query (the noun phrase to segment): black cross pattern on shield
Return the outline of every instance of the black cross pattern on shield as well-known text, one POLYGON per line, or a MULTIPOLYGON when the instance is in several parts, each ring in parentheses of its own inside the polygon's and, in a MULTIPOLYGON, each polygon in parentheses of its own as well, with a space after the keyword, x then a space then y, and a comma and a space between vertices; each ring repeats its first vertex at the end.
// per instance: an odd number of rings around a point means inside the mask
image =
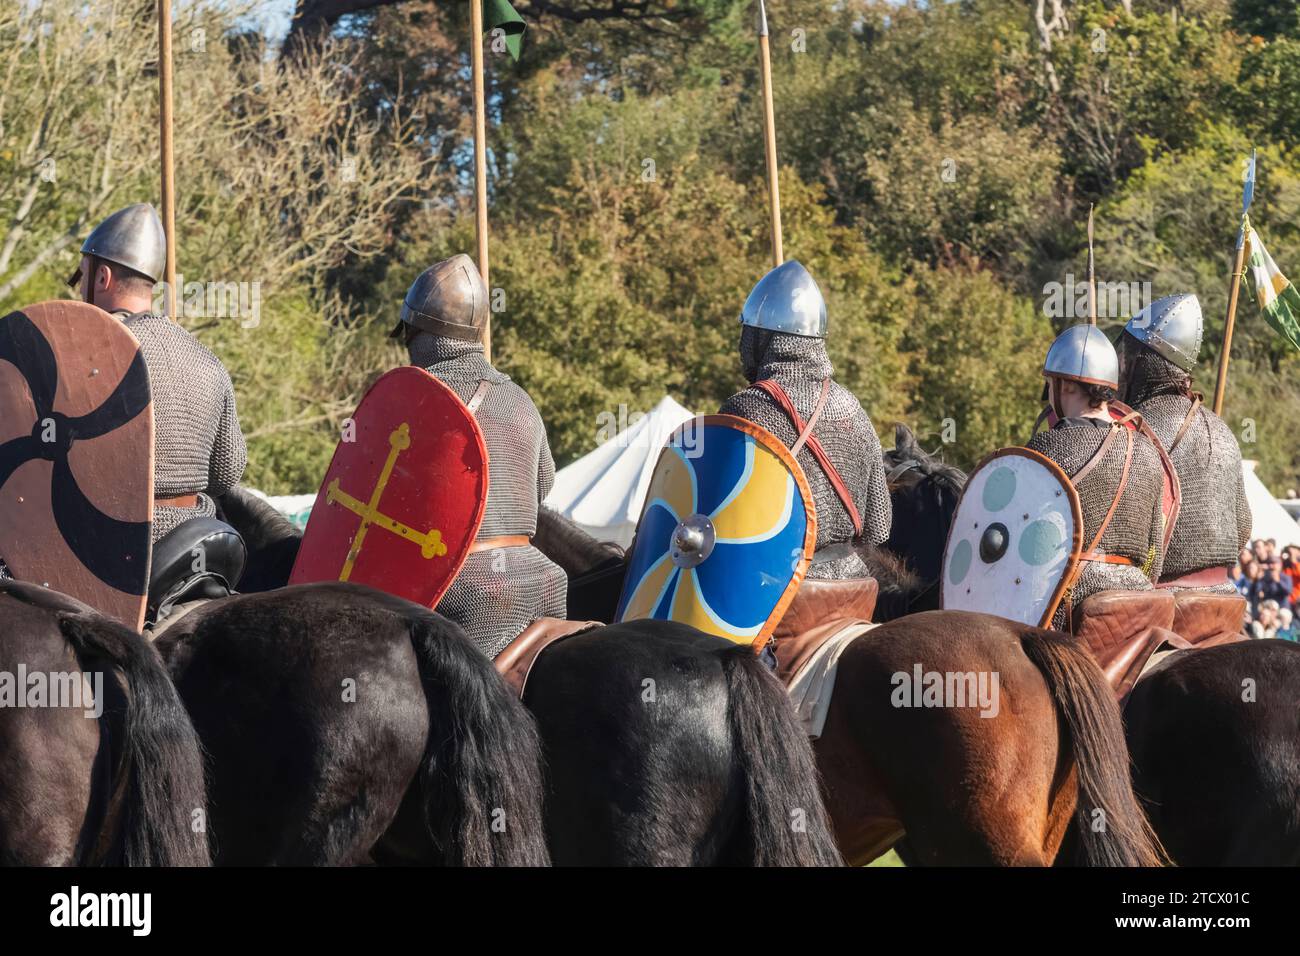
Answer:
POLYGON ((101 437, 130 422, 151 404, 148 374, 141 354, 137 352, 125 374, 106 400, 88 414, 71 418, 53 409, 59 381, 58 365, 52 348, 38 327, 20 310, 0 320, 0 359, 15 365, 29 387, 37 417, 31 433, 11 439, 0 446, 0 489, 19 467, 39 458, 52 462, 51 505, 56 526, 75 556, 103 583, 130 594, 139 590, 138 578, 112 550, 101 546, 106 540, 138 543, 140 551, 148 551, 150 523, 123 521, 103 512, 83 494, 68 459, 75 442, 101 437))

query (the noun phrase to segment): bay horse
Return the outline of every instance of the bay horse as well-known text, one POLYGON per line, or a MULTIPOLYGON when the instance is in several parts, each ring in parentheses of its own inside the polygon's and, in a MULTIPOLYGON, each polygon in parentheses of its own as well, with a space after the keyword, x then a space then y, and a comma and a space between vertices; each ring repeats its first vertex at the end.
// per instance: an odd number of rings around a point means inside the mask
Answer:
MULTIPOLYGON (((579 634, 551 646, 530 673, 524 703, 535 722, 545 757, 545 826, 552 862, 563 865, 834 865, 840 863, 817 785, 813 755, 780 685, 746 649, 680 625, 640 621, 579 634)), ((276 645, 287 632, 307 647, 366 645, 366 627, 339 608, 332 620, 312 619, 296 587, 238 597, 193 612, 176 625, 183 642, 196 627, 217 644, 252 641, 276 645), (237 621, 228 610, 252 601, 262 617, 237 621)), ((222 513, 244 535, 251 557, 242 587, 277 587, 287 580, 300 535, 270 504, 237 489, 220 501, 222 513)), ((277 658, 268 646, 250 654, 245 664, 224 668, 228 676, 258 665, 281 684, 288 673, 312 672, 325 651, 302 652, 300 660, 277 658)), ((195 716, 206 745, 219 730, 215 716, 225 698, 213 675, 177 675, 182 694, 191 707, 201 693, 214 708, 214 723, 195 716)), ((384 863, 396 855, 397 839, 414 825, 399 818, 375 858, 384 863)), ((486 658, 473 651, 493 695, 511 695, 486 658)), ((406 620, 436 619, 444 629, 460 629, 431 611, 400 601, 406 620)), ((414 690, 390 690, 383 706, 400 710, 414 690)), ((267 746, 243 733, 231 732, 240 748, 267 746)), ((355 735, 359 715, 333 708, 355 735)), ((312 694, 329 695, 336 668, 312 694)), ((246 793, 236 798, 254 814, 246 793)), ((412 667, 394 660, 395 672, 412 667)), ((218 768, 213 787, 222 786, 218 768)), ((310 585, 317 590, 343 585, 310 585)), ((319 710, 333 705, 323 698, 319 710)))
MULTIPOLYGON (((80 682, 80 674, 102 675, 89 684, 98 699, 83 698, 73 706, 47 697, 43 706, 15 706, 15 699, 0 705, 0 864, 17 865, 208 866, 203 766, 197 736, 156 651, 138 634, 64 595, 30 584, 4 580, 0 585, 0 672, 9 677, 41 675, 49 694, 66 676, 80 682)), ((29 687, 10 684, 18 695, 29 687)))
MULTIPOLYGON (((813 745, 839 850, 849 864, 867 863, 906 837, 909 859, 926 864, 1051 865, 1065 846, 1075 861, 1086 865, 1161 865, 1166 859, 1133 792, 1120 714, 1103 674, 1086 652, 1061 635, 986 615, 936 610, 905 613, 937 597, 926 581, 883 552, 865 555, 881 582, 882 602, 897 617, 854 641, 839 658, 835 690, 822 734, 813 745), (913 675, 919 667, 922 673, 998 678, 998 713, 987 717, 971 706, 899 707, 895 695, 901 676, 913 675)), ((610 551, 559 515, 544 510, 535 541, 544 552, 562 554, 578 602, 587 608, 612 607, 621 586, 621 577, 610 569, 610 551)), ((952 510, 962 483, 960 472, 929 459, 901 427, 893 461, 887 460, 894 478, 898 520, 925 528, 934 501, 952 510)))
MULTIPOLYGON (((1123 707, 1125 733, 1132 760, 1135 789, 1164 847, 1178 865, 1295 865, 1300 862, 1300 674, 1300 646, 1285 641, 1263 640, 1174 652, 1141 678, 1123 707)), ((937 598, 944 544, 966 476, 923 453, 909 432, 899 426, 896 463, 912 461, 912 468, 898 470, 899 483, 890 482, 895 519, 889 544, 921 573, 914 606, 937 598)), ((898 848, 906 861, 912 858, 907 845, 898 848)))

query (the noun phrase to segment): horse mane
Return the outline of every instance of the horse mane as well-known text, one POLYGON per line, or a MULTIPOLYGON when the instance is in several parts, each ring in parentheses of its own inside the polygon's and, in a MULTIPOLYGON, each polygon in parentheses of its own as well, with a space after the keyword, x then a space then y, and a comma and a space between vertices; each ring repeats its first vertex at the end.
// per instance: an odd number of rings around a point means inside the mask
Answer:
POLYGON ((217 499, 218 515, 238 531, 245 542, 248 558, 244 573, 238 585, 239 591, 246 593, 265 591, 284 586, 288 581, 302 538, 302 532, 267 501, 244 488, 236 486, 217 499))
POLYGON ((893 594, 911 596, 923 590, 924 584, 919 575, 912 570, 905 558, 882 547, 864 545, 857 550, 859 555, 878 583, 881 594, 893 594))
POLYGON ((918 470, 923 476, 931 478, 958 497, 964 489, 967 478, 966 473, 942 460, 941 452, 928 453, 920 445, 913 431, 905 424, 898 422, 895 426, 895 448, 882 452, 888 469, 893 472, 900 468, 918 470))
POLYGON ((599 541, 584 530, 573 520, 555 510, 542 505, 538 511, 536 536, 533 543, 540 551, 557 564, 572 578, 585 573, 613 559, 622 560, 625 551, 619 546, 612 543, 599 541))
POLYGON ((249 551, 261 550, 289 538, 301 538, 301 532, 268 501, 241 486, 235 486, 216 500, 221 517, 239 530, 249 551))

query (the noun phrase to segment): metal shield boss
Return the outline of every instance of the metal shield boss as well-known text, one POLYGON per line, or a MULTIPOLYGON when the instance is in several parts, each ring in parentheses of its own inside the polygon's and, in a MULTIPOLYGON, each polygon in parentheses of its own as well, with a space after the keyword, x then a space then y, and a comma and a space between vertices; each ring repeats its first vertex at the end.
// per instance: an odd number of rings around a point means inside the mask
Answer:
POLYGON ((0 555, 17 579, 51 588, 75 598, 139 631, 143 623, 149 572, 153 507, 153 415, 148 374, 137 340, 122 323, 94 305, 70 301, 51 301, 23 308, 0 319, 0 555))
POLYGON ((671 436, 661 454, 648 489, 616 615, 618 621, 650 618, 684 623, 711 634, 759 649, 767 640, 795 594, 811 561, 816 538, 815 508, 803 471, 780 440, 759 426, 734 416, 712 414, 687 421, 671 436))
POLYGON ((406 366, 386 373, 367 392, 352 418, 343 422, 343 433, 313 507, 289 584, 337 580, 363 584, 429 607, 435 606, 457 575, 469 553, 481 525, 487 501, 488 466, 485 442, 474 416, 453 391, 424 369, 406 366))
POLYGON ((1077 492, 1058 465, 1045 456, 1028 448, 1004 448, 987 457, 970 475, 953 520, 945 550, 941 582, 941 606, 945 609, 984 612, 1033 626, 1048 626, 1070 580, 1082 547, 1082 518, 1077 492))

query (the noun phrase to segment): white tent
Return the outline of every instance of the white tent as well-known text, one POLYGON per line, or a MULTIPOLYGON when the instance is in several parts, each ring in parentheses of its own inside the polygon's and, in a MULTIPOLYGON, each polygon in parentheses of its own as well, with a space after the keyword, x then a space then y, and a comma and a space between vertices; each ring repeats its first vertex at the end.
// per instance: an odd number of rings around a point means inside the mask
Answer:
POLYGON ((673 431, 694 414, 666 395, 652 410, 633 421, 623 430, 589 453, 558 472, 553 490, 546 500, 546 505, 564 514, 599 540, 614 542, 626 547, 631 543, 647 489, 661 449, 673 431))
POLYGON ((1255 473, 1256 462, 1252 460, 1243 461, 1243 473, 1245 489, 1252 515, 1251 538, 1275 538, 1279 549, 1291 544, 1300 545, 1300 526, 1274 498, 1255 473))

